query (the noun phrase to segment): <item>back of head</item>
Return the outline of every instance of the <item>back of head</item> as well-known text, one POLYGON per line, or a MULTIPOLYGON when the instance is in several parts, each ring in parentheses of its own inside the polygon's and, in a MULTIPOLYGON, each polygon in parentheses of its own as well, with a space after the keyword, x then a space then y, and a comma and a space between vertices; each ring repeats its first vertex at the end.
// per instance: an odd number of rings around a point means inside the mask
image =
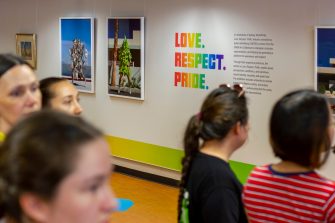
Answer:
POLYGON ((66 79, 59 77, 47 77, 49 78, 45 78, 40 81, 40 88, 42 95, 42 106, 43 108, 48 107, 50 107, 50 102, 53 97, 54 97, 51 87, 56 84, 64 81, 68 81, 66 79))
POLYGON ((243 125, 247 124, 248 118, 248 112, 246 98, 244 94, 240 95, 237 91, 233 90, 228 87, 221 87, 212 91, 206 98, 202 105, 200 112, 196 115, 192 116, 188 124, 184 137, 184 147, 186 155, 191 154, 192 152, 197 152, 199 148, 199 139, 206 141, 215 139, 218 140, 225 138, 228 133, 235 124, 239 122, 243 125))
POLYGON ((322 160, 320 156, 323 151, 329 151, 330 147, 330 140, 328 132, 330 121, 330 112, 327 100, 324 96, 312 90, 299 90, 290 93, 281 98, 275 105, 271 114, 270 127, 270 136, 271 142, 275 155, 283 160, 294 162, 306 167, 317 168, 321 166, 325 162, 326 158, 322 160))
POLYGON ((15 66, 18 65, 26 65, 30 67, 31 69, 31 66, 25 61, 20 57, 16 56, 12 54, 0 54, 0 77, 10 69, 15 66))
POLYGON ((20 221, 23 215, 19 202, 19 197, 24 193, 28 192, 48 201, 52 199, 62 179, 68 175, 74 167, 81 145, 91 141, 103 135, 101 132, 81 118, 54 111, 45 110, 31 115, 27 118, 17 124, 9 133, 3 144, 0 148, 0 210, 4 210, 5 214, 19 221, 20 221))

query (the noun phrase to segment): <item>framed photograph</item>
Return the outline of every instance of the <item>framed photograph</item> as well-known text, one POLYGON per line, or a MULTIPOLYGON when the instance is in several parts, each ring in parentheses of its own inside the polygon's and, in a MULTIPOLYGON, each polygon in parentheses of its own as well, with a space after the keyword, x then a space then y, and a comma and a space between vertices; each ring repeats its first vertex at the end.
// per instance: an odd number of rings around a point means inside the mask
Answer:
POLYGON ((78 91, 90 93, 94 93, 95 70, 94 67, 94 18, 88 17, 78 17, 74 18, 70 17, 64 17, 59 19, 60 29, 60 50, 61 72, 61 76, 66 78, 75 85, 78 91))
POLYGON ((140 100, 144 100, 144 17, 111 17, 107 19, 108 51, 108 94, 111 96, 121 97, 140 100))
POLYGON ((315 88, 319 92, 327 96, 331 105, 332 110, 335 115, 335 26, 325 27, 315 27, 315 88))
POLYGON ((36 34, 31 34, 19 33, 17 34, 16 35, 16 54, 20 56, 26 61, 35 69, 36 69, 37 60, 36 55, 36 34))

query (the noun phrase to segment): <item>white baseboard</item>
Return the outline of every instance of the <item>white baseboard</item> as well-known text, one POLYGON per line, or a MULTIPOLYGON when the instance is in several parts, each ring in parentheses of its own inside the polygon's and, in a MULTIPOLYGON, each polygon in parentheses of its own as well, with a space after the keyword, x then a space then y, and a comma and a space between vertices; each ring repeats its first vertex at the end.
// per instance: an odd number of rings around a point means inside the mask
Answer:
POLYGON ((167 169, 151 165, 142 163, 127 159, 114 156, 113 157, 113 164, 131 169, 137 170, 143 172, 152 174, 168 178, 172 179, 177 180, 179 181, 181 177, 181 173, 177 171, 167 169))

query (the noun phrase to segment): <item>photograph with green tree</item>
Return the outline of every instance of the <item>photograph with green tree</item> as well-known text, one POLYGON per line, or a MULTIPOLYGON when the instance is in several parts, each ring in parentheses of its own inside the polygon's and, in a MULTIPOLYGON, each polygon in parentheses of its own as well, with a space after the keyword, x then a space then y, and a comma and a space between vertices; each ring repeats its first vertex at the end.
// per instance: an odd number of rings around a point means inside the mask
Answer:
POLYGON ((123 76, 126 76, 128 81, 127 86, 128 84, 129 90, 129 94, 131 94, 131 86, 132 88, 131 79, 131 73, 130 66, 132 58, 131 52, 129 48, 128 42, 126 36, 125 36, 121 47, 119 50, 119 73, 119 89, 122 84, 123 76))
POLYGON ((133 99, 144 100, 144 17, 134 18, 115 17, 113 18, 108 18, 108 94, 112 96, 129 98, 133 99))

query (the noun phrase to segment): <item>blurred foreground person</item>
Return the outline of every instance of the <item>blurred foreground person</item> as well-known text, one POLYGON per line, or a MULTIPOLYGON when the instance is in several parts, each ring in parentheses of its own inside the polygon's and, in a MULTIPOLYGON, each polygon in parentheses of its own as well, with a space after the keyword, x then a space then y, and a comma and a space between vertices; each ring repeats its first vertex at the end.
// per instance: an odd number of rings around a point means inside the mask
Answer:
POLYGON ((0 207, 6 223, 107 223, 111 213, 117 208, 117 202, 108 182, 111 171, 111 162, 108 145, 100 131, 80 118, 63 113, 45 110, 31 115, 19 123, 11 130, 0 148, 0 207))

